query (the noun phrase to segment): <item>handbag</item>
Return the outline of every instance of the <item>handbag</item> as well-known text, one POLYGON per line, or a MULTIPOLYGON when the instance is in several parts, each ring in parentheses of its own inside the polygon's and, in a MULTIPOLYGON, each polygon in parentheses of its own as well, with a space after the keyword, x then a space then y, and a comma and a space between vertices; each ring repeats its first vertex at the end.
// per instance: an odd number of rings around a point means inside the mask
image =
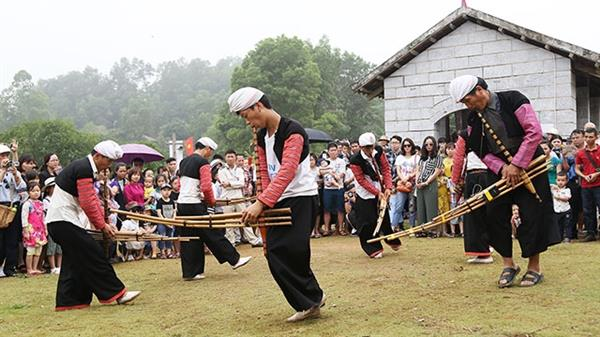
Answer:
POLYGON ((410 181, 403 182, 402 180, 398 180, 397 184, 396 185, 396 190, 399 192, 408 193, 412 191, 413 185, 410 181))

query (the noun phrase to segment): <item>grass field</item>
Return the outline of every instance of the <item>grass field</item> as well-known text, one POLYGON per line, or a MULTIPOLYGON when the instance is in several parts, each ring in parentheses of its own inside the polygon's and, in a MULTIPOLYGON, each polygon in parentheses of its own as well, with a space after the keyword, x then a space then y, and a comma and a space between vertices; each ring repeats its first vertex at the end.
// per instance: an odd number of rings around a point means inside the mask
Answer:
MULTIPOLYGON (((144 291, 134 304, 125 306, 101 305, 95 300, 89 309, 57 313, 53 311, 56 276, 46 275, 30 278, 0 278, 0 330, 4 336, 336 336, 600 336, 600 295, 598 243, 558 245, 543 255, 542 264, 546 279, 539 287, 499 289, 494 285, 502 267, 498 258, 492 265, 466 265, 462 250, 462 239, 407 239, 399 253, 387 249, 383 260, 369 260, 360 250, 357 237, 337 237, 313 240, 312 267, 328 298, 320 319, 293 324, 284 323, 284 319, 293 313, 272 278, 260 249, 240 247, 240 254, 252 254, 256 258, 246 267, 233 271, 226 265, 218 265, 213 257, 207 258, 206 279, 194 282, 183 282, 180 277, 179 260, 148 260, 115 265, 118 275, 130 289, 144 291)), ((524 267, 526 262, 519 257, 518 261, 524 267)))

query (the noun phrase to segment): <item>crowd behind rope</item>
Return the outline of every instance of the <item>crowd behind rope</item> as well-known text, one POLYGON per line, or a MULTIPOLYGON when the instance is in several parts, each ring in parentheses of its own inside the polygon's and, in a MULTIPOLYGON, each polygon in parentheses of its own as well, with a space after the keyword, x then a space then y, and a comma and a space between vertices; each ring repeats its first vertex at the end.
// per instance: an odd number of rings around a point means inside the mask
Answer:
MULTIPOLYGON (((60 274, 62 249, 48 234, 44 218, 54 187, 54 179, 62 169, 57 153, 46 154, 40 164, 30 155, 22 155, 18 164, 8 158, 19 147, 15 144, 0 146, 0 204, 6 206, 17 205, 17 213, 12 222, 0 231, 0 277, 24 273, 30 276, 46 273, 60 274)), ((462 165, 454 160, 454 154, 460 144, 456 135, 449 139, 427 136, 419 145, 409 138, 395 135, 389 138, 381 136, 378 142, 390 165, 394 189, 389 201, 390 221, 393 231, 399 231, 428 222, 442 212, 448 211, 463 202, 460 177, 453 177, 453 165, 462 165)), ((572 130, 569 138, 564 139, 554 130, 550 130, 541 144, 548 161, 548 176, 554 200, 555 220, 565 244, 577 239, 586 242, 597 240, 597 210, 600 204, 600 149, 597 145, 598 132, 594 123, 587 123, 583 129, 572 130)), ((100 200, 108 200, 107 207, 173 219, 177 214, 177 200, 180 188, 176 159, 168 158, 156 172, 145 167, 142 160, 134 160, 132 164, 117 163, 111 168, 99 173, 95 182, 96 191, 100 200)), ((341 140, 329 143, 323 153, 310 155, 311 175, 319 185, 320 215, 316 220, 311 237, 316 238, 335 235, 343 236, 355 234, 349 215, 355 202, 356 183, 349 164, 350 157, 361 151, 357 141, 341 140)), ((217 199, 232 199, 255 196, 255 172, 249 158, 231 149, 222 155, 216 154, 211 162, 213 190, 217 199)), ((148 258, 174 259, 179 257, 178 243, 169 241, 149 242, 129 242, 109 247, 112 262, 138 260, 148 258)), ((158 223, 142 223, 112 214, 108 220, 122 230, 173 236, 173 227, 158 223)), ((261 234, 251 228, 227 228, 225 237, 234 245, 247 243, 254 247, 262 247, 261 234)), ((463 235, 462 218, 452 220, 435 230, 416 235, 431 237, 459 237, 463 235)), ((242 203, 214 208, 212 212, 238 212, 248 206, 242 203)), ((511 221, 514 234, 520 222, 520 210, 514 206, 511 221)))

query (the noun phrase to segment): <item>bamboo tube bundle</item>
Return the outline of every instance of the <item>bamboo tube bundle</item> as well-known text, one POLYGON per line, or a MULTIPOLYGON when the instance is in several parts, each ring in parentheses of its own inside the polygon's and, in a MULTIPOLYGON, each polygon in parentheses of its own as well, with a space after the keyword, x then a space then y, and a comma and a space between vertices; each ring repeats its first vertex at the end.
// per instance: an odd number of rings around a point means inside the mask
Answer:
POLYGON ((548 167, 545 155, 541 155, 533 160, 526 171, 522 173, 522 177, 525 175, 529 178, 527 180, 522 178, 518 183, 513 186, 509 186, 505 179, 501 179, 492 185, 478 193, 473 195, 462 204, 433 218, 430 222, 396 233, 371 239, 366 242, 370 243, 383 240, 390 240, 406 236, 434 228, 448 221, 459 217, 475 210, 525 184, 530 183, 532 179, 547 171, 548 167))
POLYGON ((252 202, 256 200, 256 197, 241 197, 243 198, 223 199, 217 199, 216 202, 216 206, 224 206, 249 202, 252 202))
MULTIPOLYGON (((259 224, 244 224, 240 222, 242 213, 238 212, 223 214, 215 214, 199 216, 187 216, 177 217, 174 219, 170 219, 152 216, 136 213, 118 210, 111 210, 111 212, 124 215, 128 218, 146 222, 158 223, 182 227, 205 228, 219 229, 220 228, 245 227, 258 227, 259 224)), ((260 226, 282 226, 291 225, 291 209, 286 208, 282 209, 273 209, 265 211, 258 220, 260 226)))

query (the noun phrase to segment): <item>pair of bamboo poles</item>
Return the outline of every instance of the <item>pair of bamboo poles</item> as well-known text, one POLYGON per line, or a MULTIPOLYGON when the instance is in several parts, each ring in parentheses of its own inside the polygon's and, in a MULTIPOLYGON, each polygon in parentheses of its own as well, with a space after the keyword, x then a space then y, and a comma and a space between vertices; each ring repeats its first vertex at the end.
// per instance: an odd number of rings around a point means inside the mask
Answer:
POLYGON ((123 215, 130 219, 142 221, 182 227, 219 229, 222 228, 272 226, 287 226, 291 225, 291 208, 282 208, 280 209, 271 209, 263 212, 257 223, 245 224, 241 223, 242 212, 235 212, 223 214, 213 214, 198 216, 179 216, 173 219, 158 217, 120 210, 110 210, 111 212, 123 215))
POLYGON ((541 155, 532 161, 526 170, 521 175, 521 179, 516 185, 508 186, 506 179, 501 179, 492 185, 472 196, 462 204, 433 218, 431 222, 402 231, 384 236, 382 236, 368 240, 367 242, 371 243, 384 240, 392 240, 398 238, 404 237, 438 227, 446 222, 471 212, 489 203, 525 184, 530 183, 532 179, 547 171, 548 169, 548 163, 545 155, 541 155))

